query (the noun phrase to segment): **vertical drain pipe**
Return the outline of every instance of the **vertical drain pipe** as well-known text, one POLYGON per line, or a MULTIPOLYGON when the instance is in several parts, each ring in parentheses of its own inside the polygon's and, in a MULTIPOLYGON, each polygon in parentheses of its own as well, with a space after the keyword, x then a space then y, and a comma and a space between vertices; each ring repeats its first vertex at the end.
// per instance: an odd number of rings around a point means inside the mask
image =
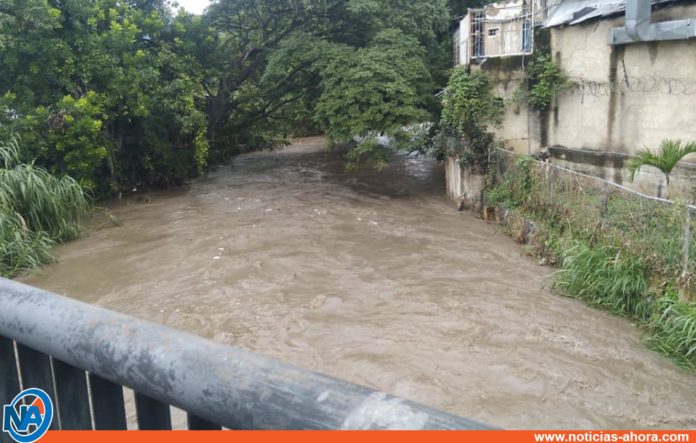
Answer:
POLYGON ((651 41, 655 39, 656 33, 654 27, 651 26, 651 11, 652 9, 651 0, 627 0, 626 9, 626 33, 633 41, 651 41))

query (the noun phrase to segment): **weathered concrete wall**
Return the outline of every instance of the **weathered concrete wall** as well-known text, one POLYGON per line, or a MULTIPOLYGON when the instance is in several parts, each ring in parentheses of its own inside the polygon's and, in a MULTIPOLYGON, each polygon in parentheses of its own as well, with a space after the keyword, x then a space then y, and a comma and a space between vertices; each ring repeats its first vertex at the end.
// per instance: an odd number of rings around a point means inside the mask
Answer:
MULTIPOLYGON (((510 101, 523 78, 522 64, 519 57, 486 61, 482 67, 491 77, 500 96, 508 99, 504 124, 494 132, 508 147, 519 153, 532 153, 551 147, 551 161, 579 171, 602 177, 625 185, 647 194, 665 196, 664 176, 654 168, 643 168, 632 184, 625 168, 631 156, 644 147, 656 150, 663 139, 679 139, 687 142, 696 140, 696 39, 676 41, 637 43, 621 46, 609 46, 607 36, 611 28, 624 26, 625 18, 621 17, 591 21, 580 25, 552 28, 549 48, 553 58, 569 76, 574 86, 559 93, 547 113, 529 110, 523 98, 514 103, 510 101)), ((671 195, 692 200, 696 189, 696 164, 679 164, 672 176, 671 195)), ((696 16, 696 3, 690 3, 653 11, 653 22, 696 16)), ((696 154, 686 159, 696 163, 696 154)))
POLYGON ((486 184, 486 176, 483 174, 473 173, 471 167, 462 166, 458 157, 454 156, 448 156, 445 163, 447 196, 456 202, 460 210, 467 209, 476 211, 480 210, 483 190, 486 184))
MULTIPOLYGON (((607 35, 610 29, 624 25, 624 17, 594 22, 551 30, 551 49, 553 57, 577 85, 559 95, 549 121, 547 144, 580 149, 596 149, 611 152, 634 154, 643 147, 656 148, 664 138, 696 140, 696 40, 637 43, 621 46, 607 45, 607 35)), ((658 21, 696 16, 696 5, 688 5, 653 12, 653 21, 658 21)))
POLYGON ((506 104, 503 124, 499 127, 492 127, 488 129, 495 134, 497 140, 503 140, 507 148, 519 153, 528 153, 535 152, 539 149, 540 141, 539 121, 536 113, 528 114, 527 109, 526 96, 519 90, 524 83, 524 66, 528 61, 530 57, 514 56, 515 57, 495 58, 488 59, 482 66, 473 65, 472 69, 481 69, 486 72, 494 86, 494 91, 496 95, 504 99, 506 104))

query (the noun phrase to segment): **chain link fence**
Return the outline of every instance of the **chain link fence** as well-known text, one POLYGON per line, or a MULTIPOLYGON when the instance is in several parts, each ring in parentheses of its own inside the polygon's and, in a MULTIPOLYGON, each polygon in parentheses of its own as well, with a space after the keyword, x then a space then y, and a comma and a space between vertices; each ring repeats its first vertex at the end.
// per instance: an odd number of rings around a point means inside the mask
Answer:
POLYGON ((583 174, 546 162, 500 149, 491 151, 491 170, 489 188, 486 194, 484 217, 491 218, 490 211, 495 211, 497 219, 504 223, 518 223, 519 239, 539 249, 537 253, 552 264, 560 264, 564 242, 579 240, 591 245, 599 243, 608 244, 637 255, 653 273, 688 290, 696 272, 696 246, 692 240, 695 206, 645 195, 615 183, 596 177, 583 174))

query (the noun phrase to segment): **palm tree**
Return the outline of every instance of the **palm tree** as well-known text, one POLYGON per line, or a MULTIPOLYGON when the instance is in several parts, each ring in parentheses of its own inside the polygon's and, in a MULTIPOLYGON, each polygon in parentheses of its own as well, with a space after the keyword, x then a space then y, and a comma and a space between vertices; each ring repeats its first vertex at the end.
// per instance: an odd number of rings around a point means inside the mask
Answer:
POLYGON ((646 148, 638 152, 629 165, 629 169, 631 176, 631 181, 633 181, 637 172, 644 166, 653 166, 659 169, 665 175, 666 181, 666 196, 669 198, 670 175, 673 169, 686 155, 696 152, 696 142, 689 143, 682 146, 681 140, 663 140, 660 145, 659 153, 655 154, 646 148))

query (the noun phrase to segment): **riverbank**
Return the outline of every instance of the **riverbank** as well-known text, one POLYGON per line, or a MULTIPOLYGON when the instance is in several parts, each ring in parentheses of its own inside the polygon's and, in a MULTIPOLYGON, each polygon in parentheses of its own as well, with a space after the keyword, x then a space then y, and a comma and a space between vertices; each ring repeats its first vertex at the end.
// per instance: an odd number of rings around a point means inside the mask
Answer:
POLYGON ((435 160, 399 157, 381 173, 368 168, 345 173, 342 156, 325 148, 323 139, 308 139, 280 151, 254 153, 237 157, 232 166, 222 168, 180 190, 148 194, 150 201, 126 200, 109 208, 123 226, 106 228, 56 249, 59 261, 21 279, 30 284, 359 383, 503 428, 671 428, 694 428, 693 403, 696 394, 693 376, 642 345, 639 330, 630 322, 551 293, 545 287, 551 271, 537 266, 537 261, 520 254, 519 245, 467 213, 454 213, 444 194, 444 168, 435 160))
POLYGON ((696 370, 696 303, 690 300, 696 253, 696 247, 691 241, 692 222, 691 211, 683 204, 647 197, 593 177, 575 173, 531 158, 497 150, 493 158, 486 191, 488 206, 485 210, 486 215, 495 213, 504 231, 526 244, 526 251, 546 264, 561 268, 555 273, 553 287, 562 293, 636 322, 646 333, 646 344, 671 358, 678 364, 691 370, 696 370))

